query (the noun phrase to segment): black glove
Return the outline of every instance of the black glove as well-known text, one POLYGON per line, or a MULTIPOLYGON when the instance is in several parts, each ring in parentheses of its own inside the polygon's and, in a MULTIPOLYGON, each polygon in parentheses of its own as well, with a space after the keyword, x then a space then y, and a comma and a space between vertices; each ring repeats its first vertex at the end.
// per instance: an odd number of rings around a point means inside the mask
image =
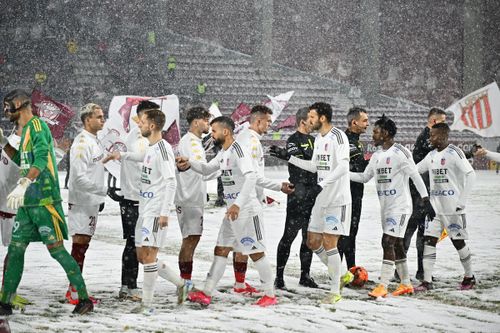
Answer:
POLYGON ((124 197, 117 194, 117 191, 121 190, 119 189, 121 188, 117 188, 109 187, 107 193, 107 194, 111 199, 115 201, 120 202, 124 197))
POLYGON ((271 145, 269 151, 271 156, 277 157, 277 158, 288 161, 290 159, 290 155, 288 153, 286 149, 278 147, 279 146, 271 145))
POLYGON ((318 196, 323 189, 319 184, 318 184, 311 186, 310 192, 312 197, 315 198, 318 196))
POLYGON ((104 202, 100 204, 99 208, 99 212, 102 212, 103 211, 105 207, 105 203, 104 202))
POLYGON ((430 202, 429 198, 425 198, 427 199, 423 199, 423 208, 427 217, 430 219, 428 220, 433 220, 436 215, 435 211, 430 202))

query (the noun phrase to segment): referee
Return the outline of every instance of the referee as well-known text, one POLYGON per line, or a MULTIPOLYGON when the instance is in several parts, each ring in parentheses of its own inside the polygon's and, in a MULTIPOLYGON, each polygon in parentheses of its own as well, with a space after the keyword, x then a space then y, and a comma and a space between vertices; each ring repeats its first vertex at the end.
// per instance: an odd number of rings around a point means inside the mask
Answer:
MULTIPOLYGON (((317 184, 317 174, 309 172, 288 163, 289 182, 295 185, 295 192, 289 195, 287 201, 287 209, 284 233, 278 245, 277 252, 277 273, 274 286, 278 289, 285 289, 285 285, 283 276, 285 267, 290 253, 291 246, 299 231, 302 230, 302 241, 300 251, 301 270, 300 285, 313 288, 317 288, 318 286, 309 274, 312 258, 312 251, 306 246, 307 238, 307 232, 311 211, 315 201, 315 196, 310 193, 310 188, 317 184)), ((287 152, 289 156, 295 156, 302 159, 311 160, 313 153, 313 149, 314 137, 310 135, 311 129, 308 119, 308 108, 300 108, 296 114, 296 124, 297 128, 296 132, 289 137, 287 141, 287 152)))

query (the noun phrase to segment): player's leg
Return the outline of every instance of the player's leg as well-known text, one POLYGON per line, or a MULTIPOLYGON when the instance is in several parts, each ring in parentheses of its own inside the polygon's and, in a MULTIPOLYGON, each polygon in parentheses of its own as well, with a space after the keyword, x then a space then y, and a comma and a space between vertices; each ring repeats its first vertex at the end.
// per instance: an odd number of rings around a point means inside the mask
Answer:
POLYGON ((318 205, 314 205, 311 212, 311 216, 308 229, 307 240, 307 245, 318 257, 322 263, 326 266, 328 266, 328 258, 325 249, 323 245, 323 231, 324 227, 323 214, 323 208, 318 205))
MULTIPOLYGON (((137 253, 139 262, 143 264, 143 271, 144 275, 143 279, 142 302, 142 307, 138 308, 138 310, 143 311, 145 310, 153 313, 152 306, 155 286, 158 275, 158 265, 157 261, 158 247, 147 246, 146 247, 144 243, 143 246, 137 248, 137 253)), ((147 241, 146 244, 150 244, 147 241)))
POLYGON ((88 295, 86 286, 80 269, 78 264, 65 248, 62 241, 67 238, 68 234, 67 225, 64 220, 64 213, 61 204, 40 207, 30 208, 30 216, 36 223, 42 241, 47 247, 51 256, 59 263, 64 270, 68 278, 70 285, 74 287, 76 294, 76 306, 72 313, 84 314, 93 310, 93 302, 88 295))
POLYGON ((180 272, 182 279, 191 280, 192 273, 194 252, 198 244, 203 231, 203 207, 181 207, 177 206, 176 208, 178 220, 183 238, 178 258, 178 263, 180 272))
MULTIPOLYGON (((289 257, 290 251, 291 246, 299 231, 302 226, 301 217, 297 215, 296 211, 297 207, 292 208, 296 202, 295 200, 291 200, 289 195, 287 207, 287 211, 286 215, 284 231, 283 235, 278 245, 277 252, 276 261, 277 259, 276 272, 275 287, 278 289, 285 289, 284 276, 284 270, 289 257)), ((307 250, 311 252, 308 248, 307 250)))
POLYGON ((355 266, 356 238, 358 231, 361 213, 362 206, 362 202, 361 198, 356 198, 352 203, 350 231, 348 236, 342 236, 339 240, 338 248, 340 256, 345 256, 346 264, 348 269, 355 266))
POLYGON ((137 289, 138 263, 135 241, 135 228, 137 223, 139 211, 138 202, 124 199, 120 201, 120 209, 123 233, 123 237, 126 241, 122 256, 121 286, 119 297, 123 298, 127 297, 131 297, 136 300, 140 300, 140 295, 137 289))
POLYGON ((96 226, 98 213, 99 209, 99 205, 86 206, 70 204, 68 214, 68 221, 70 234, 72 237, 72 249, 71 254, 78 264, 82 273, 84 264, 86 252, 88 249, 91 239, 94 234, 96 226))
POLYGON ((307 245, 307 233, 309 222, 309 213, 306 218, 306 216, 302 216, 302 238, 300 250, 299 254, 301 266, 301 276, 299 282, 300 285, 312 288, 317 288, 318 286, 314 279, 310 275, 310 269, 312 261, 313 252, 307 245))
POLYGON ((219 232, 216 245, 214 249, 214 258, 205 282, 204 288, 202 290, 189 292, 188 300, 205 305, 209 305, 211 302, 211 295, 217 284, 224 274, 227 262, 227 257, 231 251, 235 243, 235 239, 233 230, 231 224, 233 223, 227 219, 223 219, 219 232))
POLYGON ((444 224, 447 216, 437 215, 432 221, 427 221, 424 236, 424 246, 423 263, 424 277, 422 283, 414 289, 416 292, 420 292, 429 290, 433 288, 432 281, 432 276, 434 267, 436 260, 436 245, 441 234, 444 229, 444 224))
POLYGON ((468 233, 466 219, 466 214, 458 214, 453 216, 447 216, 448 218, 446 226, 450 238, 459 255, 460 260, 464 270, 464 277, 459 287, 462 290, 467 290, 473 288, 476 283, 472 267, 472 257, 471 252, 466 243, 468 239, 468 233))

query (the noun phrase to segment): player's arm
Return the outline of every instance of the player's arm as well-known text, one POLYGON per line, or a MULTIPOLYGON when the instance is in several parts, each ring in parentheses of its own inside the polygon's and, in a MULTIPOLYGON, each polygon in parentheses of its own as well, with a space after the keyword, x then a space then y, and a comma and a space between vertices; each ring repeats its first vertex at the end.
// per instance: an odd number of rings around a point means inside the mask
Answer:
POLYGON ((410 156, 408 151, 408 157, 404 156, 400 157, 401 159, 402 171, 409 176, 412 180, 418 192, 422 198, 428 198, 428 194, 427 189, 418 169, 413 160, 410 156))
MULTIPOLYGON (((312 160, 305 160, 293 155, 289 154, 288 149, 282 148, 272 145, 269 151, 271 156, 276 157, 280 159, 285 160, 294 165, 309 172, 316 173, 317 171, 315 163, 312 161, 315 161, 315 154, 313 153, 312 160)), ((292 151, 296 151, 293 148, 292 151)))
POLYGON ((84 143, 78 143, 73 145, 71 149, 70 156, 70 174, 74 174, 74 181, 75 183, 73 187, 77 189, 82 192, 86 192, 102 196, 105 196, 107 192, 107 187, 103 184, 96 184, 91 180, 89 178, 87 173, 89 164, 91 163, 91 148, 88 144, 84 143))
MULTIPOLYGON (((199 161, 192 159, 182 160, 187 158, 185 157, 181 157, 176 159, 177 161, 180 160, 186 163, 187 167, 186 170, 190 168, 194 171, 203 175, 207 176, 219 171, 220 169, 219 159, 222 151, 209 162, 205 162, 199 161)), ((179 168, 179 162, 178 165, 179 168)))
POLYGON ((415 165, 417 166, 417 170, 419 174, 422 174, 426 172, 429 172, 430 166, 430 154, 427 154, 424 159, 417 163, 419 164, 415 165))
POLYGON ((456 164, 458 169, 465 174, 465 182, 463 191, 460 194, 458 199, 456 211, 458 212, 465 209, 466 204, 466 200, 472 190, 473 184, 475 182, 476 176, 474 169, 466 158, 463 158, 457 154, 456 156, 457 162, 456 164))
POLYGON ((374 174, 374 164, 375 158, 374 160, 373 155, 369 162, 367 167, 365 168, 364 172, 350 172, 350 180, 355 182, 362 183, 366 183, 371 179, 373 178, 374 174))
POLYGON ((168 218, 170 211, 170 209, 173 205, 177 184, 176 181, 174 168, 174 156, 169 152, 166 159, 160 158, 158 160, 158 167, 160 171, 164 184, 163 188, 164 192, 162 195, 163 197, 160 214, 159 224, 161 228, 168 226, 168 218))
MULTIPOLYGON (((189 160, 199 161, 203 163, 208 163, 206 159, 205 152, 202 144, 196 141, 196 144, 194 145, 189 144, 189 147, 180 147, 180 152, 181 156, 188 156, 189 160)), ((210 174, 206 175, 202 174, 202 179, 205 181, 215 179, 220 175, 220 171, 218 166, 216 171, 210 174)), ((192 142, 187 142, 190 143, 192 142)))

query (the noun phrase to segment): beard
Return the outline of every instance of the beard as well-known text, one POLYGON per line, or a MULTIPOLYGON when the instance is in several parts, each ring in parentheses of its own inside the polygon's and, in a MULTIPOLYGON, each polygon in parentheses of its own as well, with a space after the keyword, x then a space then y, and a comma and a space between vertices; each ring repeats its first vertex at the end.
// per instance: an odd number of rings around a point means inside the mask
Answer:
POLYGON ((320 129, 321 127, 321 123, 318 121, 314 123, 310 123, 310 127, 312 131, 316 131, 320 129))
POLYGON ((141 135, 146 138, 149 138, 151 135, 151 130, 147 129, 148 130, 141 130, 141 135))
POLYGON ((224 139, 211 137, 213 138, 213 141, 214 145, 220 148, 221 148, 224 142, 224 139))

